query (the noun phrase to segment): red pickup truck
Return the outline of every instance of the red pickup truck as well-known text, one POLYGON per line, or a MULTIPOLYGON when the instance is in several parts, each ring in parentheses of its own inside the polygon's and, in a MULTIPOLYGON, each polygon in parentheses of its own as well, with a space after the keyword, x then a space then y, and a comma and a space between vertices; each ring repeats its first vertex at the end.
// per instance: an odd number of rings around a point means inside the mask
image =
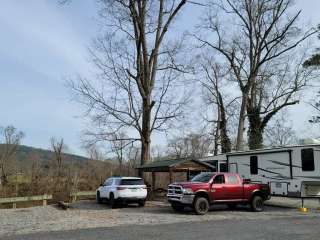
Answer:
POLYGON ((250 204, 252 211, 263 211, 264 207, 264 201, 270 198, 270 189, 267 184, 251 183, 250 180, 243 180, 238 174, 232 173, 223 173, 205 172, 196 176, 189 182, 179 182, 173 183, 168 186, 167 198, 172 207, 176 211, 182 211, 187 206, 192 207, 196 213, 202 215, 208 212, 210 205, 220 203, 227 204, 229 208, 235 208, 237 204, 250 204))

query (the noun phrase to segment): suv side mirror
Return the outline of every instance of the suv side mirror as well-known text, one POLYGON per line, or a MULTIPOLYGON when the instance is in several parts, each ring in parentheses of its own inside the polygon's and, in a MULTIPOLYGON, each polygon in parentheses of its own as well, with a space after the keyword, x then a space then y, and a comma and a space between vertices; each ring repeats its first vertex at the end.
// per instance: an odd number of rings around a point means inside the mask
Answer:
POLYGON ((100 186, 104 186, 103 182, 102 184, 101 182, 100 186))

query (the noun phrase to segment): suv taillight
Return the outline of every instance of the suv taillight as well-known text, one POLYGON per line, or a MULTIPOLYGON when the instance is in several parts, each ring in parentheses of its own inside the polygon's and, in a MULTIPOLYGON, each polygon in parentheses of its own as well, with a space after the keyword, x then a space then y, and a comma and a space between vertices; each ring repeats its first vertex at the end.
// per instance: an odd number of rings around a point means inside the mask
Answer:
POLYGON ((118 186, 117 189, 118 190, 124 190, 128 188, 124 187, 118 186))

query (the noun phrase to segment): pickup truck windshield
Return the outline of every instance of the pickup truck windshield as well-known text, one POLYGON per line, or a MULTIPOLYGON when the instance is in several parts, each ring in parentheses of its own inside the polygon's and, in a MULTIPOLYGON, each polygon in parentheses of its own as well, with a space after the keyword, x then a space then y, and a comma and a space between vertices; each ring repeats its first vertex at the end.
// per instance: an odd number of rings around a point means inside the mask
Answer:
POLYGON ((195 176, 195 177, 191 179, 191 182, 201 182, 205 183, 209 182, 209 180, 216 174, 214 173, 202 173, 195 176))

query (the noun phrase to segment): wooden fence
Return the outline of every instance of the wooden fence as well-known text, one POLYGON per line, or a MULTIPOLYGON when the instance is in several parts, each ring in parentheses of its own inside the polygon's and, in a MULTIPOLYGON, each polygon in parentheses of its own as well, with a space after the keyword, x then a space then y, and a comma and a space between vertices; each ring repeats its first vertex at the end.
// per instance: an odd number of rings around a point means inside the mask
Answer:
POLYGON ((51 200, 52 199, 52 195, 48 195, 46 194, 44 195, 34 196, 20 197, 4 198, 0 198, 0 204, 12 203, 12 207, 15 208, 16 208, 16 204, 19 202, 23 202, 38 201, 42 201, 44 207, 45 206, 47 205, 47 200, 51 200))
MULTIPOLYGON (((52 195, 45 194, 43 195, 36 196, 18 197, 4 198, 0 198, 0 204, 5 204, 12 203, 12 207, 15 208, 17 207, 17 203, 22 202, 41 201, 42 201, 43 206, 45 206, 47 205, 47 201, 52 199, 52 195)), ((73 202, 77 201, 78 198, 86 198, 84 197, 91 198, 95 198, 96 194, 96 192, 94 191, 82 191, 80 192, 71 193, 70 195, 70 199, 72 203, 73 202)))
POLYGON ((96 195, 96 191, 82 191, 80 192, 71 193, 70 195, 70 199, 72 203, 73 202, 77 201, 77 199, 81 197, 84 198, 82 197, 87 197, 94 198, 96 195))

